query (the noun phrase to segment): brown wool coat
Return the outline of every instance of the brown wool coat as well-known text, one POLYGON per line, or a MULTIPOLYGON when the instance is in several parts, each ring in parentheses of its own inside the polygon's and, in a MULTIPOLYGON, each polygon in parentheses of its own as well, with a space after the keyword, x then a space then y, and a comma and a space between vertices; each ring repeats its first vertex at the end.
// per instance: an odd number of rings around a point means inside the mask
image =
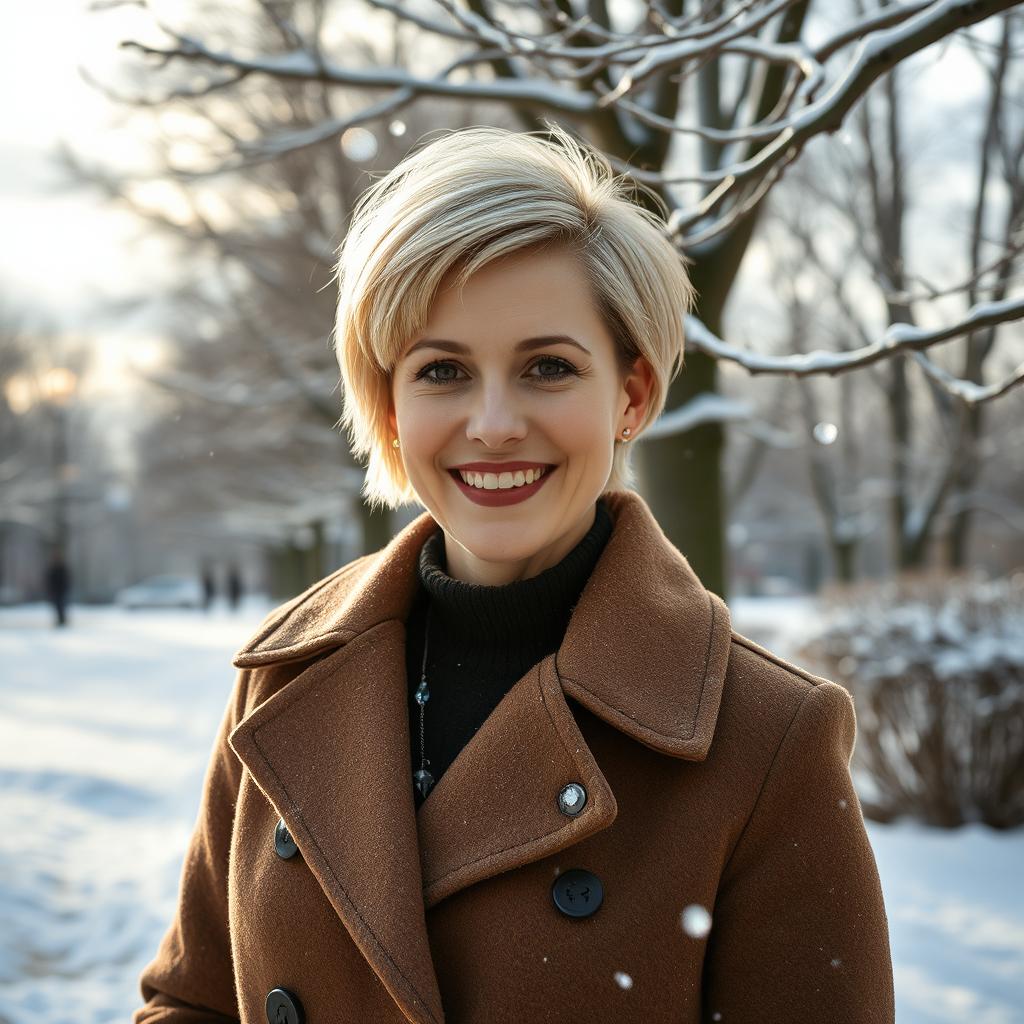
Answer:
POLYGON ((704 587, 634 491, 607 495, 615 528, 573 614, 562 647, 519 679, 416 811, 411 786, 404 625, 417 583, 417 552, 437 523, 425 512, 379 552, 353 561, 273 613, 233 661, 240 670, 209 764, 197 825, 186 854, 177 913, 140 982, 144 1003, 133 1022, 267 1021, 266 995, 280 986, 296 997, 308 1024, 505 1024, 509 1022, 883 1024, 894 1020, 893 984, 886 916, 876 866, 849 771, 856 727, 852 700, 845 688, 794 667, 731 630, 727 607, 704 587), (554 905, 552 887, 559 873, 577 867, 592 873, 603 883, 603 903, 588 917, 569 918, 554 905), (588 801, 576 817, 561 812, 556 796, 569 781, 583 785, 588 801), (282 816, 300 852, 288 860, 275 853, 275 827, 282 816), (711 912, 711 932, 683 928, 681 913, 690 906, 711 912))

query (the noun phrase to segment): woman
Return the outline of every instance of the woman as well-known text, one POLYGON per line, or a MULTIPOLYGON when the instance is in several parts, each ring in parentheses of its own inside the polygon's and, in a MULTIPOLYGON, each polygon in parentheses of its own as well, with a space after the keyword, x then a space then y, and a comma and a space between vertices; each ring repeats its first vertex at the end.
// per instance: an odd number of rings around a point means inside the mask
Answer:
POLYGON ((183 872, 178 913, 140 982, 145 1003, 133 1020, 294 1024, 673 1021, 892 1022, 893 995, 887 924, 878 875, 848 768, 855 735, 854 705, 844 688, 794 667, 731 630, 726 605, 705 589, 630 485, 629 446, 662 411, 668 384, 683 362, 682 317, 693 297, 683 261, 600 158, 556 130, 550 138, 473 128, 436 139, 371 187, 360 202, 340 255, 336 339, 353 452, 368 459, 366 497, 389 507, 416 500, 427 509, 380 551, 353 561, 273 613, 234 660, 240 671, 215 746, 183 872))

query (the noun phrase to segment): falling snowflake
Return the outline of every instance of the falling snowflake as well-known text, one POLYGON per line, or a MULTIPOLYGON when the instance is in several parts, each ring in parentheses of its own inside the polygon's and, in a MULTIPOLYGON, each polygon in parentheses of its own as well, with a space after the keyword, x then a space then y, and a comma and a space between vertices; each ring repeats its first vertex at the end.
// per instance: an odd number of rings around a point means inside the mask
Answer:
POLYGON ((340 144, 345 157, 355 162, 362 162, 370 160, 377 154, 378 147, 377 140, 371 132, 361 127, 351 127, 342 134, 340 144))
POLYGON ((826 446, 834 443, 838 436, 838 428, 835 424, 828 422, 819 422, 814 427, 812 433, 815 441, 826 446))
POLYGON ((711 916, 705 907, 699 904, 691 904, 684 909, 681 915, 681 925, 686 934, 695 938, 704 938, 711 929, 711 916))

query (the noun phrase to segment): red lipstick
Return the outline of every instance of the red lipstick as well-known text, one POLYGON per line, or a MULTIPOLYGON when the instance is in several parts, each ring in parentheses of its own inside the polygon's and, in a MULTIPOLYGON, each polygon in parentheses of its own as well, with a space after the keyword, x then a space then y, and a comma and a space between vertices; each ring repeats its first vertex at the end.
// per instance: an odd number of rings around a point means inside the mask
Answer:
MULTIPOLYGON (((464 495, 476 504, 487 507, 499 507, 521 503, 537 493, 558 467, 549 468, 533 483, 505 489, 487 489, 474 487, 464 482, 456 469, 448 471, 464 495)), ((486 470, 486 472, 514 472, 511 467, 534 468, 539 464, 533 463, 505 463, 500 470, 486 470)), ((469 464, 468 469, 475 465, 488 465, 487 464, 469 464)), ((479 469, 475 472, 485 472, 479 469)))

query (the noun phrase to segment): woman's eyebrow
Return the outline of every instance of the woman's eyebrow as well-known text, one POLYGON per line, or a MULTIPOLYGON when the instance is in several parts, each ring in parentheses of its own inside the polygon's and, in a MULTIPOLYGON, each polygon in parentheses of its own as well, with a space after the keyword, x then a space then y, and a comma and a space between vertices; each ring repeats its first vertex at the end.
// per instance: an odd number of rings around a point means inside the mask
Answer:
MULTIPOLYGON (((578 348, 586 354, 590 356, 590 351, 569 335, 560 334, 534 337, 525 339, 517 343, 515 347, 515 352, 528 351, 557 343, 563 343, 572 345, 578 348)), ((421 339, 412 345, 406 353, 407 358, 421 348, 433 348, 438 350, 460 354, 467 354, 471 352, 471 348, 464 344, 454 341, 442 339, 421 339)))

